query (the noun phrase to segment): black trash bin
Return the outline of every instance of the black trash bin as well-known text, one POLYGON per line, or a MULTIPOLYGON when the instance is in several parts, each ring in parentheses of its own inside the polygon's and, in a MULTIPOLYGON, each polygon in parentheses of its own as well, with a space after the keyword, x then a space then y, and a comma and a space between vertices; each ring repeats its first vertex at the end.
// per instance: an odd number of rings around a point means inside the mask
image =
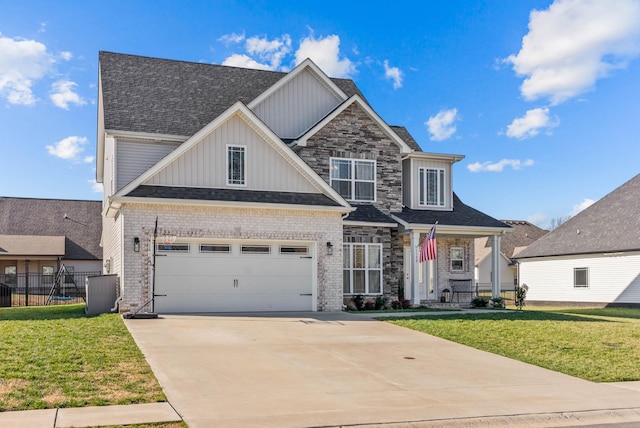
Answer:
POLYGON ((11 287, 8 286, 4 284, 0 284, 0 307, 11 307, 12 304, 11 299, 12 296, 11 287))

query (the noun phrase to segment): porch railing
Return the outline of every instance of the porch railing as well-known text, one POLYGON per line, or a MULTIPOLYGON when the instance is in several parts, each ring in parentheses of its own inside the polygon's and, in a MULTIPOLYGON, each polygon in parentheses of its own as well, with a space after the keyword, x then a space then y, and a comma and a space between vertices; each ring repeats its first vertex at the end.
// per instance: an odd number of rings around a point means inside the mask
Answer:
POLYGON ((76 272, 72 273, 67 271, 60 280, 56 282, 56 274, 46 275, 39 273, 28 273, 8 274, 0 273, 0 307, 19 306, 33 306, 84 303, 86 296, 85 281, 88 276, 100 275, 102 272, 76 272))

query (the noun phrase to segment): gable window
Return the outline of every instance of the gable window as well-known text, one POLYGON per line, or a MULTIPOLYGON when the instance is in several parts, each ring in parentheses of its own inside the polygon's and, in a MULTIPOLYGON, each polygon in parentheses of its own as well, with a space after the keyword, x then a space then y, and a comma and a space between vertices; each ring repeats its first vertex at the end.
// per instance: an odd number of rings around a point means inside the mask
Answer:
POLYGON ((363 244, 359 243, 357 244, 343 244, 343 290, 344 294, 382 294, 382 244, 363 244))
POLYGON ((451 263, 451 272, 459 272, 464 271, 464 247, 452 247, 450 255, 451 263))
POLYGON ((246 185, 246 146, 235 146, 229 145, 227 148, 227 185, 235 185, 242 186, 246 185))
POLYGON ((441 169, 419 168, 419 206, 445 206, 445 170, 441 169))
POLYGON ((337 191, 341 196, 348 200, 355 201, 375 201, 375 186, 376 166, 375 161, 369 160, 359 160, 339 158, 331 158, 330 163, 330 183, 333 189, 337 191))
POLYGON ((574 288, 589 288, 589 270, 586 266, 581 268, 574 268, 574 288))

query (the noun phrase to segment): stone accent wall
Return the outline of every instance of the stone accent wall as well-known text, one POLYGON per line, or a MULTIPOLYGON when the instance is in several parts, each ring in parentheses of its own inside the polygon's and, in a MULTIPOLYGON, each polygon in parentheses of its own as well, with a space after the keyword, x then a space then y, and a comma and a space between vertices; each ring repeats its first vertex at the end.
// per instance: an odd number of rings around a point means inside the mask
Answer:
MULTIPOLYGON (((474 241, 470 238, 437 237, 437 246, 438 290, 440 291, 446 288, 450 288, 449 279, 471 279, 473 286, 474 274, 474 241), (451 247, 460 247, 464 248, 464 270, 461 272, 455 271, 451 271, 451 247)), ((471 301, 471 295, 464 297, 467 301, 471 301)), ((460 302, 462 302, 463 296, 460 296, 460 302)))
POLYGON ((307 146, 301 148, 298 155, 318 173, 326 182, 330 183, 329 167, 331 157, 376 160, 376 201, 372 204, 386 214, 402 211, 402 172, 400 148, 392 141, 378 124, 360 107, 355 102, 307 141, 307 146))
POLYGON ((156 217, 158 217, 158 236, 167 235, 189 238, 217 238, 315 241, 317 245, 317 311, 340 311, 342 307, 342 218, 339 212, 266 209, 222 208, 195 206, 129 204, 122 207, 121 216, 124 227, 123 264, 123 273, 121 281, 123 299, 120 305, 120 312, 135 310, 149 300, 151 296, 152 256, 153 252, 152 241, 156 217), (133 240, 136 236, 140 238, 141 248, 139 253, 133 252, 133 240), (332 255, 327 255, 325 250, 327 242, 332 242, 334 250, 332 255))

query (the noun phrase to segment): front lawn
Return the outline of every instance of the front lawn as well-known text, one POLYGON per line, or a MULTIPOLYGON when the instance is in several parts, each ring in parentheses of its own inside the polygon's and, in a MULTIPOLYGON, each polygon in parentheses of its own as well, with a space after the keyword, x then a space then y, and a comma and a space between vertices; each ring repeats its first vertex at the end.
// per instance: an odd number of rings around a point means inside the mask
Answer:
POLYGON ((640 309, 621 309, 617 308, 597 309, 568 309, 547 308, 521 311, 509 310, 483 314, 451 314, 436 316, 426 316, 406 318, 383 318, 389 322, 483 350, 595 382, 634 381, 640 378, 640 309))
POLYGON ((118 314, 105 314, 97 316, 84 315, 84 305, 61 305, 57 306, 0 308, 0 411, 68 407, 94 406, 116 404, 149 403, 166 400, 161 388, 118 314))

